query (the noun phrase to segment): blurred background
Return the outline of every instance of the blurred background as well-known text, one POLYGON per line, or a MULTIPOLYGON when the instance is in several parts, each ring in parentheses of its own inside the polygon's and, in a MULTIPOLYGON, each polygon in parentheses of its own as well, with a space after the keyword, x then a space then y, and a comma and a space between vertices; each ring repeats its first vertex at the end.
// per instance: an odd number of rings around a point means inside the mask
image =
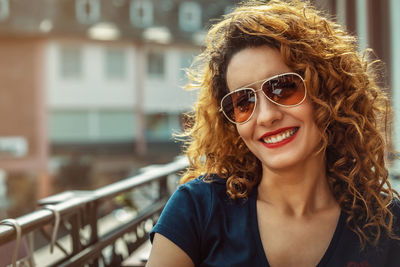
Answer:
MULTIPOLYGON (((183 113, 190 111, 196 97, 197 91, 186 91, 181 88, 187 81, 184 70, 201 50, 205 41, 205 35, 212 19, 218 18, 231 10, 238 1, 228 0, 0 0, 0 218, 15 217, 34 210, 38 199, 70 189, 94 189, 136 174, 144 166, 171 162, 180 152, 180 143, 173 139, 172 134, 181 131, 184 124, 183 113)), ((382 78, 382 82, 388 89, 394 108, 400 107, 400 29, 400 0, 314 0, 315 4, 326 11, 351 32, 359 37, 360 51, 370 46, 385 63, 387 76, 382 78)), ((398 149, 399 121, 400 111, 396 109, 392 141, 393 147, 398 149)), ((398 176, 397 161, 393 161, 391 167, 392 177, 398 176)))

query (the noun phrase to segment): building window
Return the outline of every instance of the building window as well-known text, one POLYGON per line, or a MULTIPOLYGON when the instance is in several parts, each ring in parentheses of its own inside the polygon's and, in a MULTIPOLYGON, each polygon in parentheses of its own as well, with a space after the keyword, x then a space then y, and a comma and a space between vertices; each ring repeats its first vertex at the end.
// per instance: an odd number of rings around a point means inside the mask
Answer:
POLYGON ((82 69, 81 50, 77 47, 62 47, 60 51, 60 73, 62 78, 71 79, 76 79, 81 77, 82 69))
POLYGON ((2 21, 6 20, 9 16, 9 0, 0 0, 0 21, 2 21))
POLYGON ((146 117, 146 138, 150 141, 157 141, 170 140, 171 138, 171 134, 172 134, 170 129, 169 124, 168 114, 164 113, 157 113, 153 114, 147 114, 146 117))
POLYGON ((99 139, 106 141, 122 142, 131 141, 134 139, 135 131, 135 118, 133 110, 104 110, 99 112, 99 139))
POLYGON ((202 14, 201 5, 195 2, 184 2, 180 5, 179 12, 179 22, 180 28, 184 31, 196 31, 200 29, 201 27, 202 20, 201 18, 202 14))
POLYGON ((120 80, 125 78, 126 70, 126 62, 124 54, 124 50, 120 49, 108 49, 106 50, 105 59, 105 74, 107 78, 112 79, 118 79, 120 80))
POLYGON ((99 0, 76 0, 75 5, 76 17, 79 22, 83 24, 88 24, 93 23, 99 20, 100 18, 100 4, 99 0))
POLYGON ((192 52, 182 52, 180 55, 180 73, 179 78, 180 82, 186 83, 188 81, 186 72, 187 70, 190 66, 193 61, 194 57, 194 53, 192 52))
POLYGON ((141 28, 152 26, 153 22, 153 5, 151 1, 147 0, 131 0, 130 7, 130 20, 133 26, 141 28))
POLYGON ((50 120, 49 124, 50 132, 50 137, 53 142, 80 142, 89 140, 89 128, 88 111, 71 111, 73 110, 65 111, 57 111, 59 110, 50 112, 50 120))
POLYGON ((97 142, 132 142, 135 136, 135 118, 133 110, 106 110, 102 111, 94 110, 85 110, 81 111, 69 110, 54 110, 50 112, 49 131, 51 140, 56 143, 79 143, 96 141, 97 142))
POLYGON ((165 58, 164 54, 160 52, 150 51, 149 51, 147 55, 147 72, 150 78, 163 78, 165 73, 165 58))

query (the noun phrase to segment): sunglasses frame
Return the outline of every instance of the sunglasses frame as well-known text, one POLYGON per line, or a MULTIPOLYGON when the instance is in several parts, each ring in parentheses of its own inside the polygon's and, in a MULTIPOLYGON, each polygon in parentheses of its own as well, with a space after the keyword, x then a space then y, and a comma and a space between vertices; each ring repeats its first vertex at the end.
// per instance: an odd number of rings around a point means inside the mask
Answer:
POLYGON ((264 96, 271 102, 279 106, 284 107, 294 107, 299 105, 303 103, 307 96, 307 87, 305 82, 302 76, 297 73, 293 72, 286 72, 288 73, 284 73, 273 76, 266 79, 259 80, 237 89, 227 94, 221 99, 219 112, 222 112, 227 119, 231 122, 238 125, 243 124, 249 121, 252 117, 256 109, 257 103, 257 92, 261 91, 264 96), (304 95, 303 99, 298 103, 293 105, 284 105, 276 102, 268 97, 264 92, 262 88, 265 83, 273 79, 275 79, 279 77, 285 76, 288 75, 294 75, 300 78, 303 83, 305 92, 304 95), (222 107, 222 104, 225 98, 230 96, 230 95, 244 90, 250 90, 254 92, 255 100, 255 102, 253 110, 249 117, 245 121, 241 122, 236 122, 230 119, 229 117, 224 111, 222 107), (256 90, 250 87, 248 87, 252 85, 260 82, 262 82, 260 88, 261 89, 256 90))

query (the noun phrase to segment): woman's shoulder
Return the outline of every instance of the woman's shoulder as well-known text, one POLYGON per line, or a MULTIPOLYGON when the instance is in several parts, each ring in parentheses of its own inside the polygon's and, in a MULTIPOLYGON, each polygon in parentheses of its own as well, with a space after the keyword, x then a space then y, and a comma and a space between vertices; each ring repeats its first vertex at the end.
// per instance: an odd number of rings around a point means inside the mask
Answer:
POLYGON ((222 178, 215 174, 206 174, 208 175, 203 175, 196 178, 179 186, 177 190, 181 190, 188 191, 194 194, 200 194, 208 192, 219 192, 224 191, 225 193, 226 187, 226 179, 222 178))
POLYGON ((399 200, 396 196, 392 201, 390 205, 390 210, 391 208, 392 213, 398 217, 400 217, 400 198, 399 200))
POLYGON ((398 224, 400 224, 400 199, 399 199, 395 197, 392 201, 389 207, 394 217, 395 222, 398 224))
POLYGON ((391 212, 393 216, 393 230, 396 235, 400 237, 400 199, 399 199, 395 197, 392 201, 389 207, 391 212))

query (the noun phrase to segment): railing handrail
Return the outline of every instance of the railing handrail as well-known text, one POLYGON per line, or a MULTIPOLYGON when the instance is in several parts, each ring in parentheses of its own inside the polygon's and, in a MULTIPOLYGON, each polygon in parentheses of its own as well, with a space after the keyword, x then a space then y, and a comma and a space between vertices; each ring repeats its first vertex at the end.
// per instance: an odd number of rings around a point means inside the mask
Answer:
POLYGON ((95 200, 106 199, 113 197, 140 185, 155 181, 166 175, 176 172, 185 168, 188 166, 188 161, 186 157, 179 157, 174 161, 164 165, 159 165, 133 177, 125 179, 120 181, 98 189, 93 192, 94 194, 93 196, 95 200))
MULTIPOLYGON (((175 161, 164 165, 158 165, 137 175, 122 180, 95 190, 81 191, 81 193, 68 199, 68 201, 65 201, 52 205, 54 210, 55 209, 59 212, 60 216, 65 216, 79 209, 90 202, 96 202, 108 199, 132 189, 138 186, 158 180, 165 176, 182 170, 188 166, 188 161, 186 157, 177 157, 175 161)), ((15 219, 21 228, 22 232, 22 235, 26 234, 42 226, 53 222, 54 216, 53 212, 44 208, 39 208, 39 209, 15 219)), ((16 232, 14 228, 4 225, 0 225, 0 246, 15 239, 16 232)))

